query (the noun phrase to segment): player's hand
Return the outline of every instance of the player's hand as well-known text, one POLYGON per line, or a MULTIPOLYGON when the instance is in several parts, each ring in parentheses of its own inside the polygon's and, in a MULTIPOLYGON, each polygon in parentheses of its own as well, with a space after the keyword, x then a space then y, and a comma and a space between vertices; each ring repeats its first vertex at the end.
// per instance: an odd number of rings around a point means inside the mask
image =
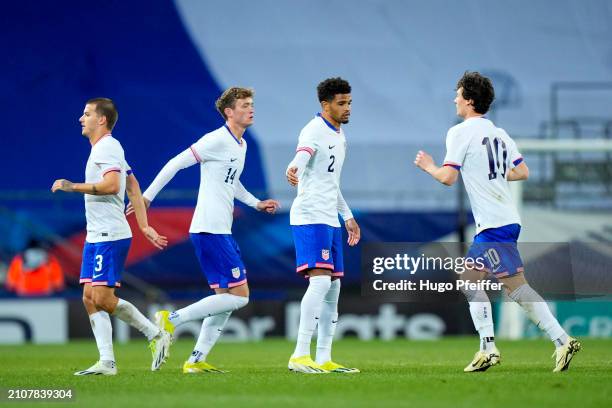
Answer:
POLYGON ((280 204, 278 201, 271 199, 266 199, 268 200, 259 201, 257 204, 257 210, 260 211, 264 211, 270 214, 274 214, 280 206, 280 204))
POLYGON ((416 166, 427 172, 430 172, 435 165, 432 156, 431 156, 425 152, 420 150, 417 154, 414 163, 416 166))
POLYGON ((144 228, 143 227, 142 232, 145 236, 153 245, 159 249, 163 249, 167 246, 168 242, 167 237, 158 234, 154 228, 148 226, 144 228))
POLYGON ((71 181, 64 179, 58 179, 56 180, 55 180, 52 186, 51 191, 54 193, 59 190, 67 192, 73 192, 73 184, 71 181))
POLYGON ((348 238, 347 242, 349 246, 356 246, 360 239, 360 228, 354 218, 352 218, 346 221, 345 222, 345 226, 348 233, 348 238))
MULTIPOLYGON (((132 203, 130 202, 126 208, 125 214, 127 216, 131 214, 135 211, 132 203)), ((150 207, 151 201, 144 197, 143 196, 144 206, 145 204, 145 209, 147 209, 150 207)))
POLYGON ((297 176, 297 172, 298 168, 296 167, 291 167, 287 169, 286 176, 288 181, 290 185, 294 187, 297 186, 299 181, 297 176))

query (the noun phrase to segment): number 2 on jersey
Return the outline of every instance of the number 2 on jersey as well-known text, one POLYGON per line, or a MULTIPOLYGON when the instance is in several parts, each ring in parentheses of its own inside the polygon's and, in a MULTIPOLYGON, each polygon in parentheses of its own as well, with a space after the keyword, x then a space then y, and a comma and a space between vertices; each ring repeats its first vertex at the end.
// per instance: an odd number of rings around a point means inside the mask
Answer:
POLYGON ((328 167, 328 172, 334 172, 334 166, 333 168, 335 161, 335 157, 336 156, 332 155, 330 157, 331 162, 328 167))
POLYGON ((489 172, 488 176, 489 180, 497 179, 497 170, 499 170, 501 165, 503 166, 503 170, 500 176, 505 179, 507 167, 507 158, 508 154, 505 142, 497 138, 493 139, 493 149, 491 143, 489 137, 484 137, 482 140, 482 144, 486 147, 488 159, 489 167, 489 172), (500 144, 502 149, 502 159, 500 164, 499 155, 499 150, 500 144), (494 147, 495 153, 493 151, 494 147))
POLYGON ((225 179, 225 183, 233 184, 234 182, 235 174, 236 176, 237 169, 235 169, 229 168, 225 179))

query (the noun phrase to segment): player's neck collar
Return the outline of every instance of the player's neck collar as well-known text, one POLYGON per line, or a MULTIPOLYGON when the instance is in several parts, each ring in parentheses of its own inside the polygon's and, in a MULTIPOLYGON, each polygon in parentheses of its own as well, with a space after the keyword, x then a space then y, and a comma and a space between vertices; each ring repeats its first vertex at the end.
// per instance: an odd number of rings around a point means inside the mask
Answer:
POLYGON ((237 143, 242 146, 242 140, 238 139, 233 133, 227 124, 226 122, 224 125, 224 126, 237 143))
POLYGON ((99 142, 99 141, 108 136, 112 136, 111 132, 107 133, 103 135, 94 142, 92 143, 92 147, 99 142))
POLYGON ((334 132, 338 133, 340 132, 340 128, 338 126, 338 128, 331 124, 320 112, 315 115, 319 117, 320 117, 328 127, 332 129, 334 132))
POLYGON ((466 121, 474 119, 489 119, 483 114, 476 114, 478 115, 468 117, 463 120, 466 121))

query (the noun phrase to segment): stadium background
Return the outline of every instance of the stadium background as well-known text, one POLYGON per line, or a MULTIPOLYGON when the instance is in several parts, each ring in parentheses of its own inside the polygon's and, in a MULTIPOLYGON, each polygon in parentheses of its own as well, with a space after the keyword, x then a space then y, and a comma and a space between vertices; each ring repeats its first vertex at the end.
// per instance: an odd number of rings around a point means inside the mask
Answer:
MULTIPOLYGON (((238 205, 233 233, 241 246, 253 294, 251 305, 234 315, 224 335, 226 340, 260 339, 266 335, 295 336, 299 300, 306 284, 294 274, 294 253, 287 215, 294 192, 286 183, 283 172, 293 153, 300 128, 319 110, 314 87, 324 78, 339 75, 349 80, 353 88, 353 113, 347 131, 349 150, 342 177, 344 195, 362 227, 363 242, 456 241, 472 235, 461 189, 438 185, 411 164, 416 150, 425 149, 441 161, 446 130, 457 122, 453 102, 456 79, 466 70, 479 70, 492 78, 498 95, 490 117, 516 138, 538 140, 612 138, 612 8, 608 1, 461 2, 363 1, 255 2, 157 1, 9 2, 0 17, 4 61, 0 75, 3 125, 0 191, 0 277, 10 261, 34 237, 48 242, 64 268, 68 285, 64 292, 42 299, 23 299, 5 291, 0 292, 0 342, 63 342, 71 338, 91 338, 77 283, 85 221, 81 195, 51 194, 48 190, 56 177, 81 181, 90 147, 81 135, 77 120, 87 98, 104 95, 115 99, 120 113, 115 133, 144 188, 167 160, 222 123, 212 104, 223 89, 236 84, 256 89, 256 123, 247 133, 249 150, 242 182, 260 198, 279 198, 284 211, 271 218, 238 205), (31 330, 24 330, 15 320, 24 321, 31 330)), ((533 175, 522 191, 523 241, 608 242, 612 239, 612 168, 609 152, 524 153, 533 175)), ((162 305, 184 305, 208 293, 186 233, 195 201, 199 171, 194 167, 181 172, 153 204, 149 222, 170 237, 170 248, 158 253, 136 233, 121 294, 150 313, 162 305)), ((360 296, 360 248, 346 248, 346 276, 340 307, 339 335, 355 335, 362 339, 406 337, 414 339, 474 333, 466 305, 365 302, 360 296)), ((612 337, 612 306, 606 302, 552 304, 562 323, 573 335, 612 337)), ((520 330, 505 335, 518 337, 539 335, 533 326, 519 324, 520 330)), ((127 340, 131 332, 117 322, 116 339, 127 340)), ((197 324, 183 330, 198 334, 197 324)))

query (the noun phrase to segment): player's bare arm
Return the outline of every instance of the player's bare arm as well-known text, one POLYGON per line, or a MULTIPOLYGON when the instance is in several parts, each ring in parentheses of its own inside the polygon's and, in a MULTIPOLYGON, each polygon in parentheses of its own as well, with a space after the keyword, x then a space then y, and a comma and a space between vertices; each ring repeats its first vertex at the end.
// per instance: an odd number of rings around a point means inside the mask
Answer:
POLYGON ((450 166, 437 167, 435 163, 430 155, 423 151, 419 151, 416 156, 414 163, 419 168, 428 173, 435 179, 441 183, 451 187, 458 179, 458 170, 450 166))
POLYGON ((280 206, 280 204, 278 201, 271 199, 266 199, 268 200, 259 201, 257 204, 257 210, 265 212, 269 214, 274 214, 280 206))
POLYGON ((514 181, 527 180, 529 176, 529 169, 523 160, 518 166, 517 166, 512 169, 508 174, 507 180, 510 181, 514 181))
POLYGON ((353 246, 357 245, 360 240, 360 228, 358 224, 354 218, 352 218, 345 221, 345 226, 348 234, 348 238, 347 242, 349 246, 353 246))
POLYGON ((290 185, 294 187, 298 185, 299 179, 303 173, 307 164, 310 160, 312 155, 310 152, 303 150, 298 150, 293 160, 289 164, 286 171, 286 176, 288 181, 290 185))
POLYGON ((126 178, 126 192, 129 199, 136 217, 137 222, 141 231, 152 244, 159 249, 164 249, 167 245, 167 239, 165 236, 159 235, 155 229, 148 225, 148 221, 146 211, 147 207, 142 196, 142 193, 138 182, 136 178, 132 173, 126 178))
POLYGON ((286 172, 286 176, 288 181, 290 185, 294 187, 297 186, 299 179, 298 181, 297 172, 298 168, 296 167, 289 167, 286 172))
POLYGON ((74 183, 65 179, 59 179, 54 181, 51 190, 54 194, 56 191, 73 192, 94 195, 113 195, 118 193, 120 189, 120 173, 118 172, 112 171, 105 174, 102 181, 97 183, 74 183))

